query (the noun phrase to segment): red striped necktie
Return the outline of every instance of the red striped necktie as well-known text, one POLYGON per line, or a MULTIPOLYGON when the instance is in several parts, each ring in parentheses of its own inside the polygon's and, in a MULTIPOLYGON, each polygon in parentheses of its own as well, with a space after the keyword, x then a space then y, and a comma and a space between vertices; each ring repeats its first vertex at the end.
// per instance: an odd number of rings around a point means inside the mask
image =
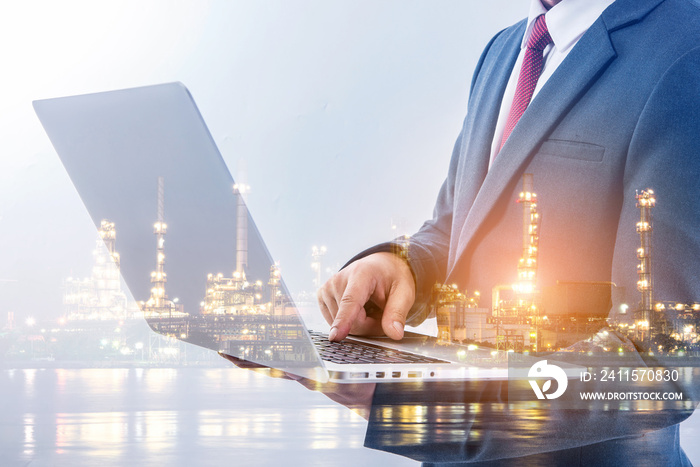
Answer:
POLYGON ((515 92, 514 98, 506 123, 501 142, 502 147, 520 118, 525 111, 531 100, 544 65, 543 52, 547 45, 553 42, 547 28, 544 15, 541 15, 536 18, 531 35, 528 41, 515 92))

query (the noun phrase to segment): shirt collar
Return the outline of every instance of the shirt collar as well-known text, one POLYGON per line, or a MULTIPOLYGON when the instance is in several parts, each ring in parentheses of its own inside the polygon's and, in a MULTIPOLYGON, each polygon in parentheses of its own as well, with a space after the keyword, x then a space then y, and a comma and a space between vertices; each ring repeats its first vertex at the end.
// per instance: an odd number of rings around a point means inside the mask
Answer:
POLYGON ((563 52, 572 47, 596 20, 600 15, 615 0, 563 0, 549 10, 545 9, 540 0, 531 0, 526 30, 520 48, 525 48, 536 19, 540 15, 545 14, 546 21, 549 33, 557 50, 563 52))

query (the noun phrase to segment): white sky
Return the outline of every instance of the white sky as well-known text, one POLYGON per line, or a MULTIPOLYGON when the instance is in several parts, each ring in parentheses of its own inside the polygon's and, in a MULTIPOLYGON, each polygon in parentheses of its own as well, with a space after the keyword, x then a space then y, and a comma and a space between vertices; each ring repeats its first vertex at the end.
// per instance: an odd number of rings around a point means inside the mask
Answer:
POLYGON ((89 276, 96 232, 32 109, 31 100, 181 80, 191 91, 235 178, 238 157, 247 159, 251 211, 292 292, 311 289, 311 245, 327 245, 326 266, 337 267, 356 252, 391 236, 391 219, 398 220, 407 231, 415 231, 429 214, 446 170, 451 150, 463 119, 471 73, 481 51, 493 34, 527 15, 527 0, 442 0, 437 2, 396 0, 300 1, 8 1, 0 3, 0 208, 0 325, 11 310, 19 322, 24 316, 57 317, 62 314, 61 283, 68 276, 89 276))

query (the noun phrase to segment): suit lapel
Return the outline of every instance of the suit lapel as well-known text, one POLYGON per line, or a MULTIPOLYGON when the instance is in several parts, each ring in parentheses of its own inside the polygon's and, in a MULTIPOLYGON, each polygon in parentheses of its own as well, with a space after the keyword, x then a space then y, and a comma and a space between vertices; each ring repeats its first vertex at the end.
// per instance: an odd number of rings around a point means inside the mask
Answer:
MULTIPOLYGON (((456 191, 454 195, 456 202, 463 206, 472 206, 487 173, 492 141, 500 106, 493 104, 501 101, 512 69, 519 53, 525 22, 506 32, 493 43, 479 73, 470 96, 469 111, 463 127, 462 144, 459 150, 462 156, 461 162, 457 175, 456 191)), ((453 222, 459 225, 464 222, 468 213, 468 209, 460 209, 453 212, 453 222)), ((448 264, 452 264, 451 258, 448 264)))
MULTIPOLYGON (((490 212, 503 196, 511 192, 505 189, 510 186, 514 179, 521 176, 524 168, 537 149, 566 112, 573 106, 578 98, 595 80, 616 55, 609 38, 608 31, 603 22, 599 19, 591 27, 535 97, 515 127, 509 138, 494 161, 474 199, 462 227, 455 258, 462 258, 465 251, 490 212)), ((498 110, 500 106, 500 99, 490 104, 498 110)), ((490 123, 492 136, 495 121, 490 123)), ((465 201, 469 199, 459 199, 460 205, 465 201)), ((453 275, 450 270, 448 276, 453 275)), ((491 137, 488 141, 490 147, 491 137)))

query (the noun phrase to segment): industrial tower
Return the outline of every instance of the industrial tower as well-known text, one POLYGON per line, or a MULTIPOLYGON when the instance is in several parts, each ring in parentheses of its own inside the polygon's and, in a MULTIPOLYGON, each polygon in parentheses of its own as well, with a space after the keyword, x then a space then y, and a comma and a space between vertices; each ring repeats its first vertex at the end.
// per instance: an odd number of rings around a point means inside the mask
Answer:
POLYGON ((533 174, 523 174, 523 191, 519 194, 519 198, 516 202, 522 204, 523 210, 523 242, 522 246, 523 254, 518 263, 518 280, 515 286, 516 293, 531 301, 536 288, 537 264, 537 259, 539 239, 539 235, 538 231, 540 220, 540 216, 537 210, 537 195, 533 191, 533 174))
POLYGON ((319 246, 312 246, 312 260, 311 266, 315 273, 313 284, 316 289, 320 288, 322 284, 322 257, 326 254, 327 250, 325 246, 317 247, 319 246))
POLYGON ((640 339, 646 342, 650 337, 654 326, 652 313, 653 305, 653 287, 651 270, 652 244, 652 219, 651 210, 655 205, 655 195, 652 189, 648 189, 636 193, 637 206, 640 212, 640 220, 636 225, 636 229, 640 237, 640 247, 637 251, 637 257, 639 261, 637 268, 638 277, 637 288, 641 295, 641 302, 639 312, 641 320, 637 322, 637 327, 640 339))
POLYGON ((154 224, 153 231, 156 237, 156 270, 151 273, 151 294, 149 300, 142 305, 142 309, 146 317, 159 317, 166 316, 171 317, 184 315, 182 305, 177 305, 168 299, 165 289, 167 278, 164 268, 165 260, 164 246, 167 229, 167 225, 164 221, 164 179, 159 175, 157 183, 157 222, 154 224))
POLYGON ((281 310, 278 309, 285 304, 279 303, 281 296, 281 274, 279 268, 277 264, 273 264, 270 268, 270 274, 268 284, 270 292, 270 305, 269 314, 274 315, 281 310))
POLYGON ((68 320, 106 320, 130 318, 132 313, 127 309, 127 298, 121 288, 119 271, 120 265, 120 257, 116 249, 116 233, 115 224, 107 220, 102 220, 98 232, 99 237, 96 242, 96 247, 93 253, 95 261, 90 278, 80 279, 69 278, 64 282, 65 290, 63 301, 66 306, 66 316, 68 320))
POLYGON ((231 277, 225 277, 223 273, 213 274, 208 274, 205 297, 201 304, 201 312, 205 315, 228 315, 255 314, 258 310, 257 305, 262 301, 262 281, 249 282, 247 278, 248 262, 248 211, 245 199, 251 188, 245 183, 246 177, 245 162, 242 158, 239 162, 239 183, 233 184, 233 193, 236 198, 236 260, 235 269, 231 277))
POLYGON ((246 184, 247 176, 246 164, 244 159, 239 159, 238 166, 239 183, 233 185, 233 191, 237 198, 236 246, 236 267, 235 271, 241 280, 245 281, 245 276, 248 265, 248 212, 246 204, 246 195, 250 192, 250 187, 246 184))
POLYGON ((167 225, 164 221, 164 181, 163 177, 158 177, 157 194, 157 221, 154 225, 154 233, 157 239, 156 260, 156 270, 151 273, 151 282, 153 286, 151 290, 151 297, 154 308, 159 308, 163 307, 165 298, 165 285, 167 281, 166 274, 164 271, 164 263, 165 259, 164 248, 165 236, 167 232, 167 225))
POLYGON ((523 187, 516 202, 522 205, 523 211, 522 238, 522 255, 518 262, 517 271, 517 281, 511 286, 502 285, 492 288, 494 314, 492 320, 496 328, 496 345, 498 349, 509 350, 517 350, 528 347, 537 352, 539 317, 537 303, 538 295, 536 286, 537 276, 540 214, 537 209, 537 195, 533 190, 533 174, 525 173, 523 177, 523 187), (501 293, 510 289, 514 295, 514 300, 502 300, 501 293))

